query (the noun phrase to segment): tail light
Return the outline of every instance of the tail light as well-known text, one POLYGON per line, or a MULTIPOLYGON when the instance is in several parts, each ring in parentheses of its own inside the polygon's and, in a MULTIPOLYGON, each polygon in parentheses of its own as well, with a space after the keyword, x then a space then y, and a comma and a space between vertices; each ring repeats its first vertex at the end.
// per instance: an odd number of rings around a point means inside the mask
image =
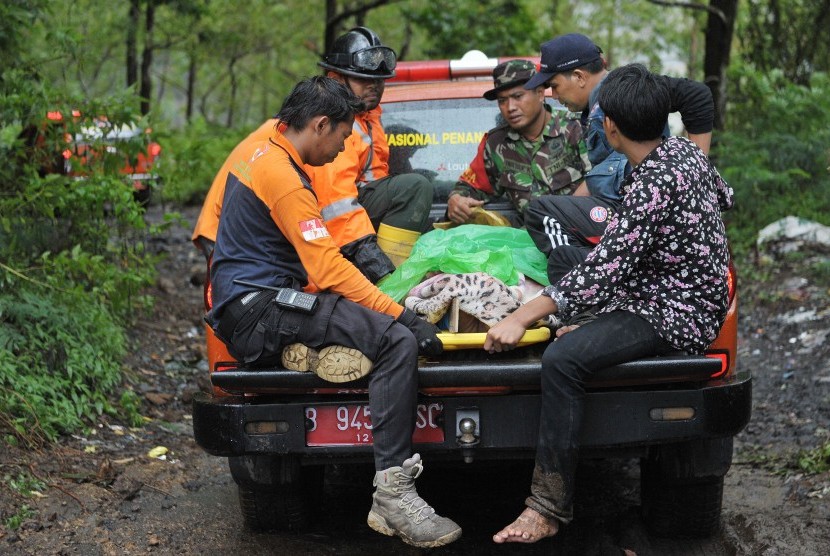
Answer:
POLYGON ((736 293, 737 285, 737 277, 734 262, 730 256, 728 267, 727 280, 728 294, 728 298, 730 305, 733 301, 736 293))
POLYGON ((737 352, 737 305, 736 301, 737 289, 737 275, 733 260, 730 255, 726 279, 728 292, 728 310, 726 318, 718 336, 706 352, 706 357, 717 359, 721 362, 720 369, 711 375, 711 378, 716 379, 722 378, 734 372, 736 363, 734 356, 737 352))
POLYGON ((213 305, 212 300, 212 291, 211 274, 210 270, 212 261, 212 254, 208 257, 207 264, 206 273, 203 292, 203 300, 206 312, 211 310, 213 305))

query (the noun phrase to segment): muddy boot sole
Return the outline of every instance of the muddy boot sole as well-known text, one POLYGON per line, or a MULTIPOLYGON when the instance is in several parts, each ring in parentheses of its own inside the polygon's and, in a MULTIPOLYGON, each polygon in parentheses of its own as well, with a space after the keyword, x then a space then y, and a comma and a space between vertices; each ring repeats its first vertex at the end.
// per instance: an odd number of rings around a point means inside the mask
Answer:
POLYGON ((328 346, 318 351, 301 344, 292 344, 285 347, 282 354, 282 364, 286 369, 304 372, 310 371, 326 381, 337 383, 353 381, 368 375, 372 371, 373 363, 363 353, 356 349, 343 346, 328 346))

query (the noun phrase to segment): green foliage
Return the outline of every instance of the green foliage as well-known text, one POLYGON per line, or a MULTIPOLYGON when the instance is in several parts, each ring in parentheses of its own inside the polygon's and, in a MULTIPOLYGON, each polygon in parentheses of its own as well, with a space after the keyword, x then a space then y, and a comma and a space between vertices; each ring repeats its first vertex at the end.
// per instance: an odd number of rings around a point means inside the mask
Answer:
POLYGON ((6 519, 3 524, 6 529, 13 531, 19 529, 22 524, 25 520, 35 516, 37 514, 28 505, 24 504, 19 508, 17 512, 6 519))
POLYGON ((732 85, 726 131, 717 135, 717 143, 713 150, 719 170, 735 191, 736 208, 725 214, 733 247, 739 251, 751 250, 759 230, 768 224, 787 215, 795 215, 830 225, 830 176, 827 169, 830 161, 830 78, 824 73, 814 73, 810 87, 799 86, 790 81, 779 71, 761 73, 748 66, 737 66, 732 69, 730 79, 732 85))
POLYGON ((126 389, 122 394, 119 401, 119 405, 121 406, 130 426, 136 427, 141 426, 144 422, 143 416, 140 414, 141 400, 137 394, 132 390, 126 389))
POLYGON ((201 117, 181 131, 160 134, 160 140, 164 142, 165 148, 164 160, 158 169, 164 183, 162 194, 164 199, 185 204, 201 204, 216 174, 231 151, 253 128, 244 131, 227 129, 223 127, 208 124, 201 117))
POLYGON ((9 487, 12 490, 23 496, 27 497, 36 492, 43 492, 47 487, 46 483, 28 473, 24 472, 13 476, 8 474, 4 475, 3 480, 9 487))
POLYGON ((802 85, 808 85, 813 71, 830 71, 830 36, 826 31, 830 21, 830 12, 826 0, 750 0, 748 9, 742 10, 740 21, 740 32, 736 34, 741 43, 745 59, 764 72, 779 69, 790 80, 802 85))
POLYGON ((54 440, 57 434, 78 430, 104 413, 116 413, 106 396, 121 382, 120 361, 125 351, 124 332, 104 305, 87 294, 80 285, 71 290, 35 289, 25 285, 13 294, 0 295, 0 387, 0 414, 16 436, 29 440, 33 432, 54 440))
MULTIPOLYGON (((32 23, 41 13, 47 5, 44 0, 6 0, 0 4, 0 60, 11 66, 17 65, 21 62, 20 54, 26 45, 27 33, 32 23)), ((0 84, 5 79, 0 70, 0 84)))
MULTIPOLYGON (((146 147, 147 137, 142 133, 113 147, 107 136, 127 125, 147 125, 136 113, 134 96, 129 92, 92 100, 54 91, 24 70, 7 70, 0 84, 0 154, 5 163, 0 168, 0 430, 5 438, 30 445, 88 426, 100 415, 118 413, 108 397, 121 385, 121 361, 125 352, 125 331, 136 310, 149 305, 150 300, 139 292, 154 280, 154 259, 144 251, 144 240, 156 231, 145 225, 142 208, 134 199, 132 184, 120 173, 124 164, 146 147)), ((136 409, 123 408, 134 421, 136 409)))
POLYGON ((538 44, 546 38, 536 26, 534 18, 521 0, 482 0, 478 2, 455 3, 452 10, 442 3, 432 2, 425 3, 404 12, 407 19, 426 30, 428 47, 424 51, 429 57, 440 58, 459 58, 467 51, 473 49, 483 50, 489 56, 520 55, 538 55, 538 44))
POLYGON ((798 465, 800 469, 807 473, 814 474, 824 473, 830 470, 830 442, 827 442, 822 445, 810 450, 803 451, 798 456, 798 465))

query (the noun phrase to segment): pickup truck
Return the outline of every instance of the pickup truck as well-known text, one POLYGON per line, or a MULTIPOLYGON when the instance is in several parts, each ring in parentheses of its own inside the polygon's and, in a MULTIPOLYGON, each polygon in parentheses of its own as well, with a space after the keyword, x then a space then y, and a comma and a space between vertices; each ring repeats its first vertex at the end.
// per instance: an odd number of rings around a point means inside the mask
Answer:
MULTIPOLYGON (((674 354, 629 362, 596 373, 587 391, 581 455, 585 458, 640 458, 643 519, 653 535, 679 537, 709 536, 719 528, 724 477, 731 465, 733 437, 747 425, 751 411, 751 373, 737 367, 737 284, 734 268, 729 265, 730 306, 724 327, 705 355, 674 354)), ((316 495, 322 491, 325 465, 372 461, 371 424, 365 379, 340 385, 325 382, 313 374, 277 368, 249 370, 239 366, 208 327, 207 336, 212 392, 197 395, 192 406, 195 441, 210 454, 228 458, 230 471, 237 484, 243 522, 253 530, 299 529, 308 524, 316 495)), ((419 362, 420 397, 413 442, 426 461, 465 461, 474 473, 477 463, 488 460, 533 458, 537 439, 542 344, 534 344, 504 353, 491 355, 479 349, 454 350, 419 362)), ((447 192, 473 156, 483 133, 496 124, 498 106, 481 98, 484 91, 492 87, 491 70, 499 61, 474 52, 457 61, 400 62, 397 77, 388 83, 382 103, 393 172, 420 171, 435 183, 434 219, 445 214, 447 192)), ((495 202, 486 207, 510 215, 509 204, 495 202)), ((210 281, 205 284, 205 307, 210 307, 210 281)))

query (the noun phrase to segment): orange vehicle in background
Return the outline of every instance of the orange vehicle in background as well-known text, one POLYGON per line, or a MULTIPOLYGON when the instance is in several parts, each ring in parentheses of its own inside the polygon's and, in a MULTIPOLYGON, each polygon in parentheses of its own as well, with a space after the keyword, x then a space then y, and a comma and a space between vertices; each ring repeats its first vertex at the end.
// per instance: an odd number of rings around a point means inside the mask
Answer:
POLYGON ((92 168, 101 167, 116 170, 132 185, 136 201, 144 205, 150 201, 151 191, 160 185, 160 178, 156 172, 162 150, 161 145, 151 139, 152 129, 139 126, 136 122, 118 124, 110 122, 106 116, 88 117, 73 109, 67 116, 60 111, 47 111, 45 122, 35 131, 29 129, 25 138, 32 147, 46 151, 45 160, 41 161, 41 174, 57 173, 78 178, 88 176, 92 168))

